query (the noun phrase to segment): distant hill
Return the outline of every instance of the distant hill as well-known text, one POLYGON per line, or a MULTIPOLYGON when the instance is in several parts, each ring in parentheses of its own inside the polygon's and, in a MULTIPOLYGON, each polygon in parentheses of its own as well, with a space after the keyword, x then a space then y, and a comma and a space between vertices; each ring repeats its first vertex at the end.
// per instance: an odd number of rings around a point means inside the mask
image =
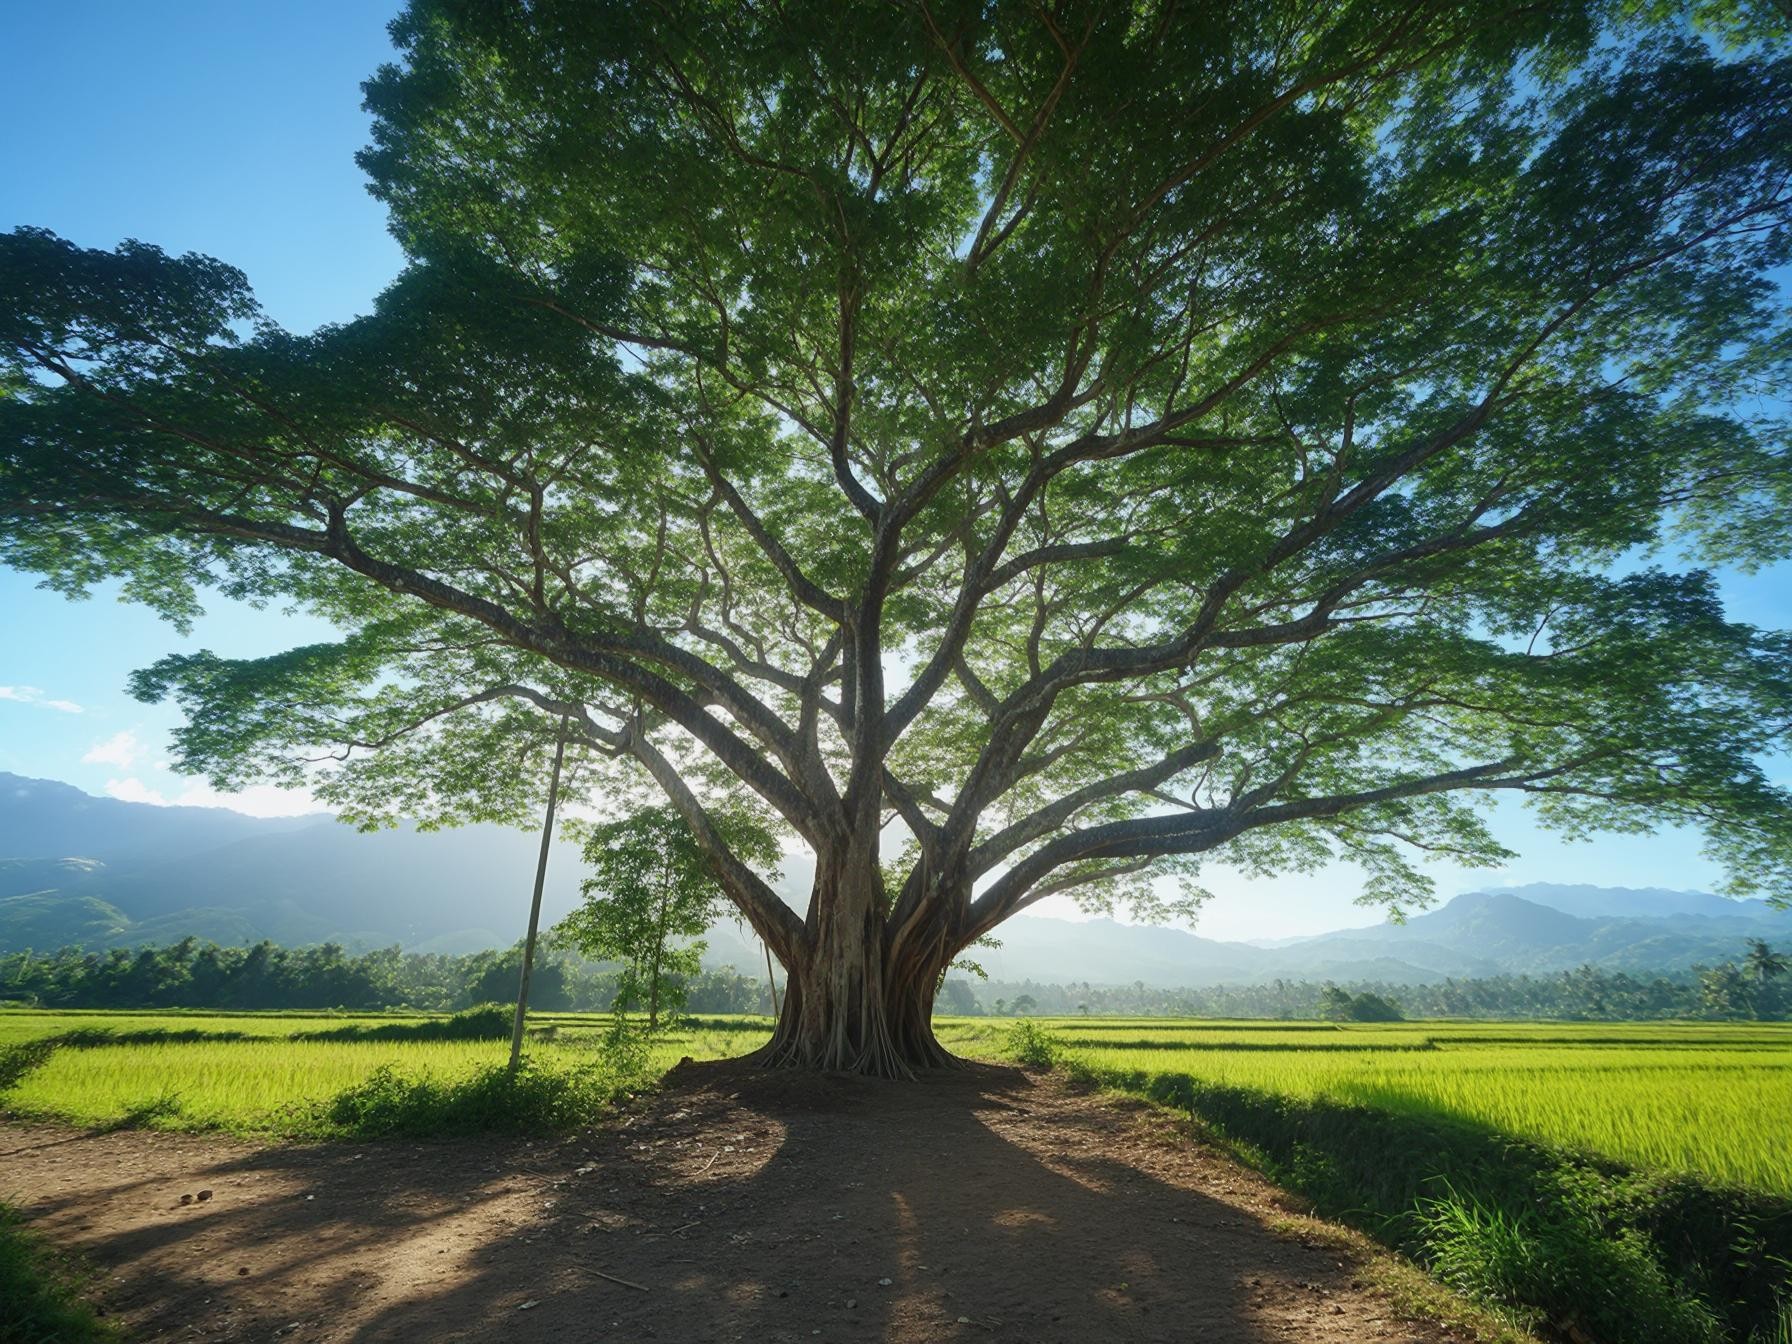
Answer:
POLYGON ((268 819, 256 818, 222 808, 155 806, 90 795, 67 784, 0 772, 0 858, 90 858, 115 866, 188 856, 242 838, 297 830, 315 825, 328 816, 268 819))
MULTIPOLYGON (((0 950, 168 941, 188 934, 230 943, 267 938, 293 945, 331 940, 359 948, 397 944, 426 951, 467 951, 513 943, 524 929, 539 839, 529 832, 485 825, 425 834, 410 826, 364 835, 326 815, 264 820, 218 808, 166 807, 93 797, 65 784, 0 774, 0 902, 30 895, 29 903, 0 904, 0 950)), ((579 876, 572 847, 556 845, 544 898, 544 920, 557 919, 576 903, 579 876)))
POLYGON ((1215 941, 1178 929, 1131 925, 1105 918, 1079 922, 1018 915, 997 929, 992 936, 1003 945, 996 949, 977 949, 970 954, 994 979, 1004 981, 1034 980, 1051 983, 1129 984, 1138 981, 1161 986, 1184 986, 1254 979, 1274 963, 1275 953, 1240 943, 1215 941))
POLYGON ((1506 973, 1547 973, 1589 964, 1611 971, 1666 971, 1737 957, 1748 936, 1792 941, 1792 916, 1757 901, 1733 902, 1709 894, 1542 885, 1462 894, 1436 910, 1393 924, 1335 932, 1276 950, 1283 976, 1346 978, 1337 971, 1368 954, 1392 958, 1419 971, 1412 981, 1506 973), (1584 916, 1564 911, 1562 907, 1642 913, 1584 916))
POLYGON ((1683 915, 1713 918, 1759 918, 1772 915, 1774 909, 1761 900, 1734 900, 1703 892, 1650 888, 1640 889, 1541 883, 1502 889, 1492 894, 1512 894, 1530 902, 1582 918, 1669 918, 1683 915))
MULTIPOLYGON (((483 825, 430 833, 409 827, 363 835, 326 817, 266 820, 212 808, 173 808, 95 798, 64 784, 0 774, 0 951, 172 941, 190 935, 229 944, 267 938, 292 945, 336 940, 354 949, 399 944, 411 950, 457 952, 509 945, 522 935, 538 840, 531 832, 483 825)), ((1704 893, 1538 884, 1466 894, 1408 921, 1259 944, 1217 941, 1183 930, 1130 925, 1107 919, 1079 922, 1020 916, 996 930, 1002 946, 973 953, 997 980, 1194 987, 1287 979, 1418 983, 1505 973, 1546 974, 1587 964, 1647 974, 1737 958, 1750 935, 1792 948, 1792 914, 1704 893)), ((757 939, 725 920, 710 931, 708 963, 763 975, 765 954, 757 939)), ((571 846, 556 845, 544 898, 544 920, 551 924, 574 905, 581 873, 571 846)), ((810 879, 806 863, 792 858, 780 887, 798 905, 810 879)))

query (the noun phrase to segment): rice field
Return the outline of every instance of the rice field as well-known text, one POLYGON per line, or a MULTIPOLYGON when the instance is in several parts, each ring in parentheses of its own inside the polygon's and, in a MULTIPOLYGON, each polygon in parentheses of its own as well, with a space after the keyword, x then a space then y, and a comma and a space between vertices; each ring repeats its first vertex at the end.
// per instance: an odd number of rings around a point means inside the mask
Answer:
MULTIPOLYGON (((0 1048, 88 1027, 120 1033, 146 1031, 228 1033, 245 1039, 182 1040, 97 1046, 59 1051, 0 1097, 0 1108, 19 1116, 93 1126, 135 1125, 159 1128, 274 1133, 290 1128, 292 1117, 389 1067, 404 1076, 456 1081, 508 1058, 508 1040, 348 1041, 292 1039, 299 1034, 350 1026, 381 1026, 426 1021, 421 1016, 260 1013, 224 1014, 0 1011, 0 1048)), ((702 1025, 656 1037, 648 1063, 654 1075, 671 1067, 680 1057, 717 1058, 746 1053, 764 1040, 764 1024, 706 1019, 702 1025)), ((570 1069, 596 1058, 605 1019, 570 1015, 531 1016, 532 1034, 553 1027, 554 1040, 530 1039, 527 1055, 549 1069, 570 1069)))
MULTIPOLYGON (((1156 1074, 1180 1074, 1203 1084, 1362 1104, 1398 1112, 1434 1116, 1654 1169, 1692 1173, 1716 1182, 1792 1195, 1792 1024, 1414 1023, 1379 1024, 1167 1022, 1163 1019, 1039 1020, 1059 1044, 1064 1060, 1118 1085, 1139 1087, 1156 1074)), ((961 1051, 988 1053, 999 1037, 988 1026, 967 1021, 946 1032, 961 1051)))
MULTIPOLYGON (((1138 1088, 1155 1075, 1185 1075, 1198 1083, 1354 1103, 1455 1121, 1655 1169, 1693 1173, 1714 1181, 1792 1195, 1792 1024, 1483 1023, 1342 1024, 1295 1022, 1064 1018, 1032 1020, 1051 1034, 1066 1061, 1115 1084, 1138 1088)), ((292 1038, 318 1030, 424 1021, 420 1016, 299 1013, 84 1012, 0 1010, 0 1048, 85 1027, 121 1032, 198 1032, 244 1038, 107 1045, 59 1052, 0 1099, 13 1114, 99 1126, 125 1124, 277 1133, 286 1115, 359 1083, 380 1067, 452 1081, 505 1058, 506 1041, 323 1041, 292 1038)), ((704 1018, 655 1042, 650 1066, 661 1071, 684 1055, 711 1059, 748 1053, 765 1039, 765 1019, 704 1018)), ((573 1068, 600 1051, 603 1017, 545 1013, 531 1017, 532 1029, 552 1028, 552 1039, 531 1039, 530 1055, 548 1068, 573 1068)), ((942 1041, 962 1055, 1003 1056, 1011 1023, 985 1018, 941 1020, 942 1041)))

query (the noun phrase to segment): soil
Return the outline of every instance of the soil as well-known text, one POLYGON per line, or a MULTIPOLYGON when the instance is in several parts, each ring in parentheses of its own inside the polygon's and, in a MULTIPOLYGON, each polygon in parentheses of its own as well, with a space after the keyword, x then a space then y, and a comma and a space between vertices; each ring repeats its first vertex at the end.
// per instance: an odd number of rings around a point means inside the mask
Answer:
POLYGON ((609 1125, 568 1139, 261 1146, 213 1136, 134 1131, 99 1133, 0 1125, 0 1194, 54 1242, 80 1249, 98 1272, 94 1298, 134 1341, 712 1341, 1075 1342, 1446 1341, 1449 1329, 1404 1318, 1364 1280, 1352 1253, 1287 1231, 1292 1201, 1152 1108, 1078 1091, 1057 1078, 980 1065, 905 1084, 769 1071, 736 1064, 685 1065, 609 1125))

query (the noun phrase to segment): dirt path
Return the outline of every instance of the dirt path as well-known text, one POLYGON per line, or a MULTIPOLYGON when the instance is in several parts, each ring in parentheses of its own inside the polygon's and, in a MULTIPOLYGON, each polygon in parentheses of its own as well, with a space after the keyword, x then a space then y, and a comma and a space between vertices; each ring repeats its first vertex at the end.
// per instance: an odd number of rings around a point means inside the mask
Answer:
POLYGON ((1272 1232, 1277 1192, 1150 1112, 1007 1069, 981 1068, 912 1085, 784 1075, 709 1064, 686 1068, 614 1127, 558 1142, 257 1146, 204 1136, 130 1132, 100 1135, 0 1125, 0 1198, 23 1208, 50 1238, 80 1247, 104 1273, 98 1298, 137 1341, 690 1341, 1059 1341, 1442 1342, 1448 1331, 1400 1319, 1335 1251, 1272 1232))

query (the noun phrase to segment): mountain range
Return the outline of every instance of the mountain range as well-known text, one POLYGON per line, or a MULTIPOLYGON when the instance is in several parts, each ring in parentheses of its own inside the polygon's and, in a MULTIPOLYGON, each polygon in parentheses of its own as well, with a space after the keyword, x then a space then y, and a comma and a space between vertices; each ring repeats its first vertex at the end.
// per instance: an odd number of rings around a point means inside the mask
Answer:
MULTIPOLYGON (((491 825, 425 833, 411 827, 362 834, 323 815, 262 820, 218 808, 166 807, 93 797, 67 784, 0 773, 0 952, 167 942, 189 935, 230 944, 266 938, 292 945, 334 940, 353 949, 399 944, 410 950, 458 952, 513 944, 525 925, 538 836, 491 825)), ((1465 894, 1409 920, 1261 944, 1217 941, 1181 929, 1019 916, 998 929, 999 948, 977 950, 976 958, 996 980, 1187 987, 1285 980, 1412 983, 1510 973, 1545 974, 1586 964, 1636 973, 1670 972, 1737 958, 1751 936, 1792 945, 1792 913, 1700 892, 1537 884, 1465 894)), ((571 846, 556 845, 544 898, 544 921, 549 924, 574 907, 580 872, 571 846)), ((759 974, 764 951, 729 921, 710 930, 708 962, 759 974)), ((786 898, 800 905, 804 873, 786 876, 786 898)))

